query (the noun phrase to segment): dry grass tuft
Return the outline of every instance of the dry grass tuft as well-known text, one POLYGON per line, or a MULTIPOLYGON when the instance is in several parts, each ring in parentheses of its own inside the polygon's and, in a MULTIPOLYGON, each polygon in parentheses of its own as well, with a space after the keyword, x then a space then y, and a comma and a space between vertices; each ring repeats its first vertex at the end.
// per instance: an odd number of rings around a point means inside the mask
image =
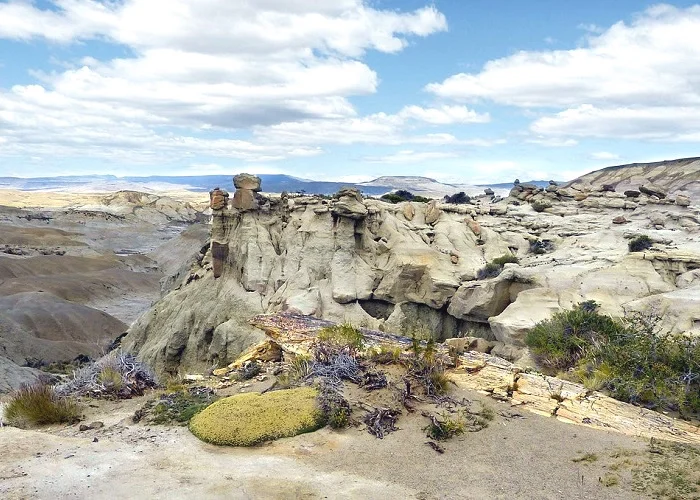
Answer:
POLYGON ((79 420, 80 411, 76 402, 72 399, 59 396, 50 385, 39 384, 37 385, 25 386, 16 391, 4 409, 4 420, 7 424, 22 428, 61 423, 73 423, 79 420))

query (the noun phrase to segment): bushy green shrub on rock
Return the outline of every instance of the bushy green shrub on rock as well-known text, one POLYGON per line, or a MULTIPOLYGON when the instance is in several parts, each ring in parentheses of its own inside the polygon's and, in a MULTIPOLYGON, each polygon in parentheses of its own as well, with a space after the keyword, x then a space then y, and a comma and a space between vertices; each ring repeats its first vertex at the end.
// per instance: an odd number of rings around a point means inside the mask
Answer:
POLYGON ((222 399, 214 403, 191 419, 189 427, 193 434, 203 441, 218 445, 241 446, 251 446, 267 441, 296 435, 317 430, 325 424, 324 417, 317 404, 318 391, 310 387, 303 387, 294 389, 282 390, 262 394, 258 393, 246 393, 222 399))
POLYGON ((546 370, 555 373, 560 370, 567 370, 566 375, 594 390, 603 390, 617 399, 650 408, 677 411, 683 416, 700 412, 700 338, 680 334, 673 335, 660 332, 657 326, 660 318, 654 314, 637 313, 622 319, 617 319, 598 313, 592 302, 586 302, 569 311, 557 313, 550 319, 538 323, 527 335, 526 342, 546 370))

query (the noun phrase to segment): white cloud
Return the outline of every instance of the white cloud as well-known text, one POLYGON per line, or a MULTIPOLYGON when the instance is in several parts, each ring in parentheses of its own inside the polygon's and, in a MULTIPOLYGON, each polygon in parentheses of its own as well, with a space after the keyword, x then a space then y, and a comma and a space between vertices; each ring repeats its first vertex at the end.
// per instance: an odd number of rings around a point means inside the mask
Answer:
POLYGON ((486 123, 490 121, 490 115, 486 113, 481 114, 464 106, 453 106, 445 105, 439 108, 424 108, 413 105, 402 109, 399 116, 418 120, 435 125, 444 125, 460 123, 486 123))
POLYGON ((674 106, 656 107, 639 107, 599 108, 589 104, 585 104, 553 115, 540 118, 531 125, 531 130, 542 135, 555 136, 597 137, 603 138, 614 137, 629 139, 638 139, 676 141, 697 141, 700 136, 700 107, 678 107, 674 106))
POLYGON ((362 160, 372 163, 400 164, 429 162, 434 160, 451 159, 460 157, 456 152, 440 152, 424 151, 402 150, 395 153, 383 156, 371 157, 366 157, 362 160))
POLYGON ((541 136, 532 137, 525 140, 525 142, 533 144, 541 145, 541 146, 558 148, 565 147, 572 147, 578 145, 578 141, 570 138, 566 139, 559 138, 555 137, 549 137, 541 135, 541 136))
POLYGON ((700 66, 700 4, 684 9, 666 5, 656 5, 639 14, 631 23, 618 22, 606 30, 593 26, 582 27, 589 32, 581 47, 569 50, 523 51, 486 63, 480 72, 456 74, 443 81, 429 84, 425 89, 440 97, 465 102, 491 101, 498 104, 530 108, 559 109, 555 115, 538 118, 531 127, 532 132, 543 136, 610 137, 641 139, 697 141, 700 131, 700 66))
POLYGON ((357 118, 349 97, 374 93, 379 82, 376 73, 361 60, 367 50, 393 53, 402 50, 412 37, 424 37, 447 28, 445 16, 431 6, 404 13, 373 8, 364 0, 341 0, 332 2, 271 0, 242 1, 212 0, 123 0, 105 3, 94 0, 52 0, 52 8, 43 8, 24 0, 0 3, 0 38, 68 43, 98 40, 126 47, 134 56, 101 61, 95 53, 82 57, 80 62, 51 73, 32 72, 41 84, 15 86, 8 90, 0 89, 0 134, 9 139, 0 145, 0 155, 38 154, 108 158, 147 162, 163 158, 204 154, 247 161, 272 161, 289 157, 319 154, 326 139, 316 140, 316 134, 327 123, 344 122, 359 134, 384 133, 389 126, 393 137, 399 135, 398 127, 410 118, 425 123, 459 123, 484 117, 459 105, 423 111, 423 116, 388 117, 387 121, 400 120, 399 124, 385 123, 381 117, 357 118), (283 132, 285 125, 297 123, 300 129, 313 128, 303 141, 271 142, 265 138, 283 132))
POLYGON ((617 154, 609 152, 603 151, 599 152, 594 152, 589 155, 590 158, 594 160, 619 160, 620 158, 621 157, 617 154))

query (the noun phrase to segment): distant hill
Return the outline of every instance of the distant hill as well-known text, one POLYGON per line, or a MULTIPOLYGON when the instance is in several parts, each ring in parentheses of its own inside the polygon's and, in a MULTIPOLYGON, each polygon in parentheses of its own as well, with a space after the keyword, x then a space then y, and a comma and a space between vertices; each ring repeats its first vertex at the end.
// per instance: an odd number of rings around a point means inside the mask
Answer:
POLYGON ((630 189, 636 190, 642 184, 653 183, 667 190, 670 194, 681 193, 687 194, 696 200, 700 197, 700 159, 698 157, 648 163, 636 163, 609 167, 586 174, 570 182, 569 186, 579 187, 585 185, 599 186, 605 184, 612 184, 618 192, 630 189))
MULTIPOLYGON (((233 190, 232 179, 235 172, 230 175, 121 177, 109 175, 47 177, 29 178, 0 177, 0 187, 28 191, 38 190, 82 192, 114 192, 122 190, 129 190, 147 192, 158 192, 184 189, 197 192, 206 192, 217 186, 227 190, 233 190)), ((263 191, 271 193, 279 193, 283 191, 330 195, 347 186, 355 187, 366 195, 379 196, 393 190, 404 189, 423 196, 439 198, 462 191, 470 195, 482 194, 485 187, 466 184, 446 184, 430 178, 417 176, 383 176, 368 182, 355 184, 339 182, 324 182, 298 178, 281 174, 260 174, 263 191)), ((513 186, 508 184, 503 186, 503 194, 513 186)), ((502 185, 493 185, 497 191, 502 185)))
MULTIPOLYGON (((0 177, 0 188, 6 188, 30 191, 37 190, 96 192, 112 192, 122 190, 130 190, 150 192, 181 189, 205 192, 217 187, 233 191, 232 175, 183 176, 116 177, 111 175, 99 176, 75 176, 27 178, 0 177)), ((392 191, 393 187, 377 185, 361 185, 338 182, 320 182, 283 175, 264 174, 259 176, 262 181, 263 190, 270 193, 289 192, 303 192, 311 194, 332 194, 346 186, 355 186, 367 195, 379 195, 392 191)))
MULTIPOLYGON (((468 184, 456 184, 442 183, 432 178, 416 176, 383 176, 368 182, 359 184, 364 188, 376 186, 387 186, 394 190, 403 189, 422 196, 440 198, 446 195, 451 195, 460 192, 464 192, 471 196, 484 194, 484 188, 489 186, 479 186, 468 184)), ((512 184, 507 185, 508 191, 512 186, 512 184)), ((503 193, 496 194, 507 194, 503 188, 503 193)))
MULTIPOLYGON (((486 184, 480 184, 477 186, 484 187, 491 187, 492 189, 497 188, 507 189, 510 190, 513 186, 513 182, 508 183, 486 184)), ((549 185, 549 181, 539 180, 531 180, 529 181, 522 181, 523 184, 533 184, 541 188, 547 187, 549 185)), ((557 184, 564 184, 564 182, 557 181, 557 184)))

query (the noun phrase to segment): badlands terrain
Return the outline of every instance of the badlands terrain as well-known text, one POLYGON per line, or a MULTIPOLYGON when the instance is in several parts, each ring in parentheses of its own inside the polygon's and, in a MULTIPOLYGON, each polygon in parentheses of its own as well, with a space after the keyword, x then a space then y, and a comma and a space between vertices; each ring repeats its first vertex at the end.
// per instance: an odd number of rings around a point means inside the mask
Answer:
MULTIPOLYGON (((523 339, 536 323, 586 300, 595 300, 603 313, 618 316, 635 311, 657 311, 667 332, 700 333, 700 161, 691 160, 616 167, 590 174, 565 185, 516 183, 512 188, 472 197, 468 204, 402 202, 394 204, 362 196, 356 188, 342 189, 332 197, 303 194, 265 194, 266 186, 253 176, 242 176, 210 194, 195 191, 91 193, 3 190, 0 195, 0 390, 7 393, 25 383, 53 377, 45 365, 85 356, 97 359, 118 338, 122 349, 133 352, 164 380, 170 377, 211 380, 225 394, 271 388, 272 372, 253 385, 222 383, 211 374, 235 361, 245 350, 269 337, 250 322, 257 315, 282 312, 310 316, 393 334, 427 333, 438 341, 470 337, 466 348, 486 352, 523 370, 538 368, 523 339), (518 264, 507 264, 499 276, 477 280, 480 268, 504 254, 518 257, 518 264), (640 234, 648 235, 654 244, 644 252, 628 252, 628 241, 640 234)), ((85 421, 101 421, 105 426, 81 432, 77 426, 57 426, 38 430, 0 429, 0 495, 10 498, 101 497, 143 494, 149 497, 299 498, 639 498, 650 492, 633 479, 629 464, 654 460, 647 436, 563 423, 544 412, 527 412, 456 381, 452 396, 491 404, 497 416, 487 429, 449 441, 441 455, 426 445, 420 416, 407 416, 398 431, 379 441, 359 427, 340 432, 325 429, 248 450, 219 448, 198 441, 184 429, 134 423, 131 417, 151 395, 126 401, 96 402, 85 410, 85 421)), ((667 460, 690 460, 686 451, 666 455, 667 460)))

